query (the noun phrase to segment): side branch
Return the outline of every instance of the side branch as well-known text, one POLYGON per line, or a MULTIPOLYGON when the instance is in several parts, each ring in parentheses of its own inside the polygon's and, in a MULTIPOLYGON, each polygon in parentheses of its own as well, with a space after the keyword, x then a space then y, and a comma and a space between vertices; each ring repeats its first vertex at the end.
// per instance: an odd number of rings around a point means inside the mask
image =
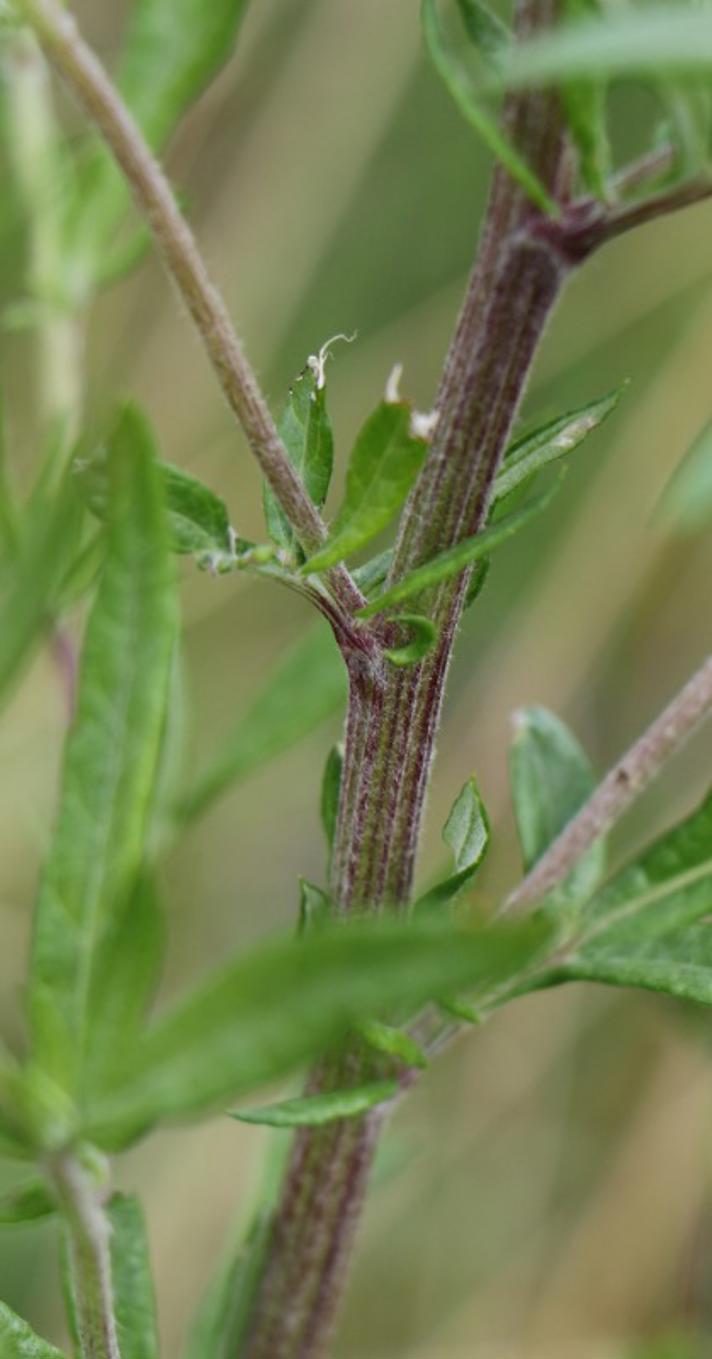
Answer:
POLYGON ((52 1167, 53 1178, 66 1228, 71 1299, 81 1352, 88 1359, 121 1359, 114 1315, 111 1275, 110 1226, 97 1193, 87 1173, 70 1154, 62 1154, 52 1167))
POLYGON ((668 759, 679 751, 700 723, 712 713, 712 654, 648 729, 613 768, 579 812, 568 824, 504 904, 503 911, 521 911, 533 905, 564 880, 585 851, 615 824, 656 777, 668 759))
MULTIPOLYGON (((326 528, 287 455, 260 387, 240 343, 221 295, 213 285, 193 235, 177 205, 169 181, 96 55, 83 39, 73 18, 54 0, 19 0, 21 9, 33 27, 46 54, 108 146, 125 177, 138 206, 146 218, 166 266, 190 312, 226 398, 241 425, 264 476, 305 549, 313 552, 327 538, 326 528)), ((344 567, 336 567, 328 582, 340 603, 350 611, 365 602, 344 567)))

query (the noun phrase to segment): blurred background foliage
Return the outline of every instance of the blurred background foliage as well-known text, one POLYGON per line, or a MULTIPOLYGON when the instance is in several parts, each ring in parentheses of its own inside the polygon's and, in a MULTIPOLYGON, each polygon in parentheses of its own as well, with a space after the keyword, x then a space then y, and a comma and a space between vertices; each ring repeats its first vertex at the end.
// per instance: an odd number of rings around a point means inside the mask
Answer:
MULTIPOLYGON (((336 1353, 341 1359, 699 1359, 712 1345, 712 1032, 708 1015, 662 999, 581 986, 527 999, 460 1043, 428 1074, 396 1119, 383 1151, 336 1353)), ((307 356, 335 331, 359 332, 328 368, 341 470, 352 438, 397 360, 405 363, 404 391, 428 409, 475 244, 487 186, 489 163, 425 64, 415 0, 254 0, 234 60, 182 127, 168 164, 276 409, 307 356)), ((483 596, 463 626, 439 747, 424 842, 423 877, 440 861, 439 828, 462 781, 476 771, 493 820, 495 843, 477 898, 490 901, 517 876, 518 860, 505 776, 511 712, 520 704, 543 703, 567 718, 602 770, 678 687, 710 644, 711 535, 676 537, 654 512, 663 486, 711 411, 712 207, 705 205, 616 242, 574 279, 548 333, 527 401, 527 415, 554 414, 632 380, 620 411, 586 445, 554 506, 498 557, 483 596)), ((341 724, 337 719, 219 799, 166 856, 162 883, 170 920, 169 991, 248 941, 295 919, 298 874, 323 882, 323 848, 316 811, 323 759, 341 724)), ((226 497, 238 533, 262 537, 259 479, 187 323, 154 259, 101 298, 87 343, 90 413, 101 416, 118 393, 140 398, 156 425, 163 456, 195 472, 226 497)), ((260 1180, 266 1132, 224 1120, 155 1137, 121 1166, 121 1181, 139 1189, 148 1211, 166 1355, 173 1354, 229 1231, 249 1214, 260 1180)), ((208 763, 276 660, 311 624, 304 605, 266 583, 233 576, 214 579, 185 568, 185 781, 208 763)), ((65 711, 55 663, 41 653, 0 721, 0 1028, 15 1038, 33 892, 51 821, 65 711)), ((52 1228, 28 1226, 0 1238, 1 1295, 47 1335, 62 1339, 58 1288, 51 1263, 52 1228)), ((698 738, 624 826, 616 854, 693 805, 710 774, 710 732, 698 738)), ((23 480, 38 460, 31 333, 3 333, 0 348, 15 468, 23 480)), ((5 309, 22 297, 22 225, 4 149, 0 214, 0 302, 5 309)), ((629 88, 615 95, 617 136, 626 154, 642 146, 651 108, 645 92, 629 88)), ((117 43, 125 5, 76 4, 89 36, 109 56, 117 43)))

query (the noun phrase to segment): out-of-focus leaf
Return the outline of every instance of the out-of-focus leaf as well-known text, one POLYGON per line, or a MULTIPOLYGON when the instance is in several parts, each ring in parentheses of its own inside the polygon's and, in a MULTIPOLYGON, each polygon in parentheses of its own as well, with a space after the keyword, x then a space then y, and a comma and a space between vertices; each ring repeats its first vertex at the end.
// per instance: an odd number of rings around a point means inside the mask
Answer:
POLYGON ((359 616, 366 618, 416 595, 455 576, 489 555, 496 548, 506 541, 546 508, 551 499, 554 487, 534 499, 522 509, 504 518, 478 534, 465 539, 416 568, 406 576, 359 610, 359 616))
POLYGON ((363 593, 367 596, 386 579, 392 563, 394 552, 393 548, 388 548, 362 565, 353 569, 351 573, 356 583, 363 593))
POLYGON ((105 933, 112 925, 114 911, 121 911, 142 864, 152 815, 177 626, 177 607, 169 556, 160 478, 154 463, 151 433, 139 413, 128 406, 112 437, 110 453, 112 492, 106 564, 87 628, 82 657, 77 714, 67 740, 58 817, 39 892, 31 960, 29 998, 36 1060, 58 1083, 77 1093, 92 1023, 90 1004, 94 969, 105 933))
MULTIPOLYGON (((279 425, 279 432, 290 459, 298 472, 308 495, 319 509, 324 505, 328 491, 333 467, 334 441, 331 423, 326 403, 326 384, 320 383, 308 367, 294 383, 279 425)), ((294 533, 270 488, 265 485, 264 494, 265 519, 270 536, 277 545, 289 549, 295 545, 294 533)))
POLYGON ((348 465, 344 500, 332 526, 328 541, 303 566, 304 573, 323 571, 360 549, 386 527, 406 497, 427 453, 427 443, 411 433, 412 410, 406 403, 383 401, 367 420, 357 437, 348 465))
POLYGON ((104 1072, 104 1091, 97 1090, 87 1132, 93 1142, 105 1148, 124 1145, 159 1120, 199 1114, 217 1103, 244 1094, 284 1074, 317 1053, 338 1044, 356 1024, 386 1010, 414 1009, 443 990, 489 987, 518 973, 546 948, 553 934, 549 921, 540 919, 466 932, 374 922, 311 932, 307 937, 262 948, 242 958, 206 982, 148 1029, 137 1043, 128 1043, 115 1053, 115 1064, 104 1072))
POLYGON ((712 519, 712 421, 709 421, 700 432, 675 472, 664 493, 661 504, 661 512, 673 526, 684 533, 695 533, 705 527, 712 519))
MULTIPOLYGON (((606 123, 607 93, 605 82, 596 80, 580 80, 565 83, 562 92, 569 130, 578 150, 579 168, 584 186, 595 196, 605 201, 608 195, 608 184, 612 168, 610 147, 606 123)), ((565 0, 564 13, 572 22, 600 12, 599 0, 565 0)))
POLYGON ((372 1020, 360 1025, 358 1032, 368 1045, 378 1052, 395 1059, 406 1067, 425 1068, 429 1062, 421 1046, 404 1030, 372 1020))
POLYGON ((39 1178, 34 1178, 16 1187, 12 1190, 0 1196, 0 1226, 5 1226, 43 1219, 54 1214, 57 1210, 57 1206, 44 1181, 39 1178))
MULTIPOLYGON (((162 481, 170 543, 173 551, 182 554, 233 556, 234 539, 226 506, 219 497, 199 480, 183 470, 161 461, 157 466, 162 481)), ((88 460, 79 459, 75 464, 75 479, 88 506, 99 519, 106 519, 109 507, 109 478, 106 451, 88 460)))
POLYGON ((704 5, 657 4, 609 11, 604 16, 566 23, 514 46, 503 53, 495 75, 498 82, 511 88, 547 85, 578 78, 702 74, 712 70, 712 12, 704 5))
POLYGON ((229 1253, 210 1286, 200 1307, 189 1337, 186 1359, 232 1359, 239 1353, 250 1317, 253 1300, 260 1282, 268 1245, 271 1237, 272 1213, 263 1210, 258 1212, 245 1239, 240 1241, 229 1253))
POLYGON ((16 550, 19 539, 19 520, 14 488, 11 479, 8 464, 4 400, 0 391, 0 558, 11 554, 16 550))
MULTIPOLYGON (((532 171, 500 129, 497 117, 487 110, 482 95, 474 86, 474 80, 463 69, 456 53, 451 48, 440 17, 437 0, 422 0, 422 22, 426 43, 434 66, 462 115, 493 154, 538 207, 547 213, 557 214, 557 208, 546 188, 532 171)), ((497 49, 497 70, 506 48, 497 49)), ((485 47, 485 54, 491 58, 491 48, 485 47)), ((474 29, 470 28, 470 35, 474 35, 474 29)), ((482 41, 480 24, 480 46, 482 41)))
POLYGON ((88 1040, 87 1064, 99 1073, 117 1045, 126 1042, 130 1035, 138 1035, 157 986, 163 957, 165 930, 154 881, 150 875, 143 875, 118 912, 109 921, 97 948, 92 974, 89 1006, 91 1025, 88 1040))
POLYGON ((430 889, 415 903, 414 911, 418 912, 445 905, 455 898, 472 879, 483 860, 488 848, 490 836, 489 820, 476 780, 473 776, 466 782, 454 803, 443 829, 443 839, 452 852, 456 871, 430 889))
POLYGON ((156 147, 162 146, 187 108, 209 83, 231 54, 239 26, 247 7, 247 0, 212 0, 208 5, 202 0, 134 0, 118 75, 121 91, 151 144, 156 147))
POLYGON ((289 1100, 255 1109, 232 1111, 230 1116, 239 1121, 261 1125, 290 1128, 308 1126, 319 1126, 347 1118, 358 1117, 372 1108, 393 1098, 398 1092, 398 1081, 391 1080, 371 1083, 355 1088, 328 1092, 289 1100))
POLYGON ((36 1335, 25 1321, 20 1318, 4 1304, 0 1302, 0 1353, 3 1359, 65 1359, 63 1353, 36 1335))
POLYGON ((548 465, 576 450, 586 437, 601 425, 617 406, 625 389, 623 385, 605 396, 578 409, 552 420, 516 439, 506 451, 504 464, 495 481, 493 491, 493 505, 502 500, 548 465))
POLYGON ((158 1343, 154 1293, 143 1214, 136 1198, 116 1194, 109 1202, 107 1212, 111 1230, 111 1253, 114 1312, 121 1359, 157 1359, 158 1343))
POLYGON ((319 624, 308 632, 261 682, 259 694, 223 741, 220 756, 179 803, 178 813, 188 819, 199 815, 223 792, 266 762, 290 748, 343 706, 346 698, 347 681, 342 659, 331 634, 324 624, 319 624))
POLYGON ((328 851, 330 857, 335 835, 337 823, 344 755, 343 746, 339 744, 332 747, 327 757, 322 780, 320 808, 321 821, 327 843, 328 851))
POLYGON ((326 924, 332 916, 332 903, 328 894, 301 876, 299 880, 299 933, 303 934, 312 929, 326 924))
MULTIPOLYGON (((563 722, 544 708, 533 707, 517 712, 515 719, 515 734, 510 750, 510 770, 513 798, 525 871, 532 867, 592 793, 597 783, 590 761, 581 746, 563 722)), ((583 855, 559 891, 563 898, 574 902, 587 900, 601 881, 606 865, 606 843, 600 839, 583 855)))
POLYGON ((51 626, 58 603, 58 585, 65 573, 76 545, 79 529, 81 506, 71 485, 64 483, 57 495, 49 499, 38 496, 25 515, 15 553, 5 569, 6 588, 0 601, 0 696, 5 697, 37 643, 51 626))
POLYGON ((509 43, 511 36, 508 29, 497 15, 481 0, 457 0, 458 7, 464 26, 471 41, 483 54, 497 57, 504 46, 509 43))
POLYGON ((437 630, 433 622, 423 615, 407 613, 393 615, 392 622, 407 631, 409 639, 399 646, 384 649, 384 655, 394 666, 405 667, 419 663, 430 651, 437 641, 437 630))

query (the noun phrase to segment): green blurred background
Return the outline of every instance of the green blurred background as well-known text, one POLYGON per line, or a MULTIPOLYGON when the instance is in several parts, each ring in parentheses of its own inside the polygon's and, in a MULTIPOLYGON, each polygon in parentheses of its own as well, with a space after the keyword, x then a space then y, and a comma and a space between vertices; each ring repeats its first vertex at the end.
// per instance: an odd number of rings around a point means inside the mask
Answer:
MULTIPOLYGON (((642 1339, 658 1359, 709 1354, 712 1334, 712 1020, 673 1002, 579 986, 527 999, 460 1043, 425 1078, 394 1121, 368 1208, 336 1359, 598 1359, 635 1354, 642 1339)), ((308 355, 335 331, 359 332, 356 344, 338 349, 328 379, 342 470, 351 439, 397 361, 405 362, 404 392, 428 409, 471 259, 487 186, 489 164, 428 68, 420 44, 417 0, 253 0, 234 61, 183 126, 170 155, 171 174, 186 193, 191 217, 275 408, 308 355)), ((569 720, 602 770, 667 700, 709 647, 712 551, 709 535, 676 539, 654 510, 671 472, 712 410, 712 207, 700 207, 615 243, 573 280, 547 336, 527 401, 527 415, 552 414, 632 380, 620 411, 584 448, 555 505, 498 557, 485 593, 463 628, 439 743, 422 856, 423 877, 440 861, 439 831, 454 795, 471 771, 478 774, 494 823, 494 849, 477 895, 489 903, 519 872, 505 765, 513 709, 542 702, 569 720)), ((337 720, 224 796, 166 856, 162 883, 171 932, 165 986, 170 993, 245 944, 295 920, 297 874, 321 881, 325 867, 316 807, 323 759, 341 724, 337 720)), ((154 261, 104 297, 94 313, 88 347, 90 409, 101 414, 117 393, 145 402, 167 458, 193 470, 225 496, 240 534, 262 537, 259 479, 185 317, 154 261)), ((147 1209, 166 1355, 173 1355, 229 1231, 249 1214, 259 1182, 266 1135, 224 1119, 156 1136, 117 1167, 119 1184, 139 1189, 147 1209)), ((268 584, 184 571, 186 780, 209 760, 273 663, 311 623, 304 605, 268 584)), ((0 1031, 16 1040, 32 894, 52 819, 64 708, 51 658, 42 654, 0 720, 0 1031)), ((0 1239, 0 1290, 5 1300, 59 1342, 63 1336, 53 1226, 20 1228, 0 1239)), ((678 760, 617 836, 617 855, 695 803, 709 775, 712 742, 708 731, 678 760)), ((32 464, 31 336, 11 335, 0 346, 16 463, 32 464)), ((0 266, 3 306, 21 293, 19 229, 8 188, 0 266)), ((616 125, 622 151, 642 146, 650 109, 644 93, 616 95, 616 125)), ((107 57, 117 42, 124 6, 85 2, 76 9, 107 57)))

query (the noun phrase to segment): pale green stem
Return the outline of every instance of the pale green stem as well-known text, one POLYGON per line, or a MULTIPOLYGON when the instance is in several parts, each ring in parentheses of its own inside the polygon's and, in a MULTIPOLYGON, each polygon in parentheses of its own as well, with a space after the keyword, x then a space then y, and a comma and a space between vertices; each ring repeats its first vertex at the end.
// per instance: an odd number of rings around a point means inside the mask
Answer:
POLYGON ((63 1153, 54 1160, 50 1169, 67 1235, 68 1262, 72 1312, 82 1359, 121 1359, 113 1306, 110 1241, 111 1228, 103 1207, 103 1200, 91 1175, 80 1162, 69 1153, 63 1153))

